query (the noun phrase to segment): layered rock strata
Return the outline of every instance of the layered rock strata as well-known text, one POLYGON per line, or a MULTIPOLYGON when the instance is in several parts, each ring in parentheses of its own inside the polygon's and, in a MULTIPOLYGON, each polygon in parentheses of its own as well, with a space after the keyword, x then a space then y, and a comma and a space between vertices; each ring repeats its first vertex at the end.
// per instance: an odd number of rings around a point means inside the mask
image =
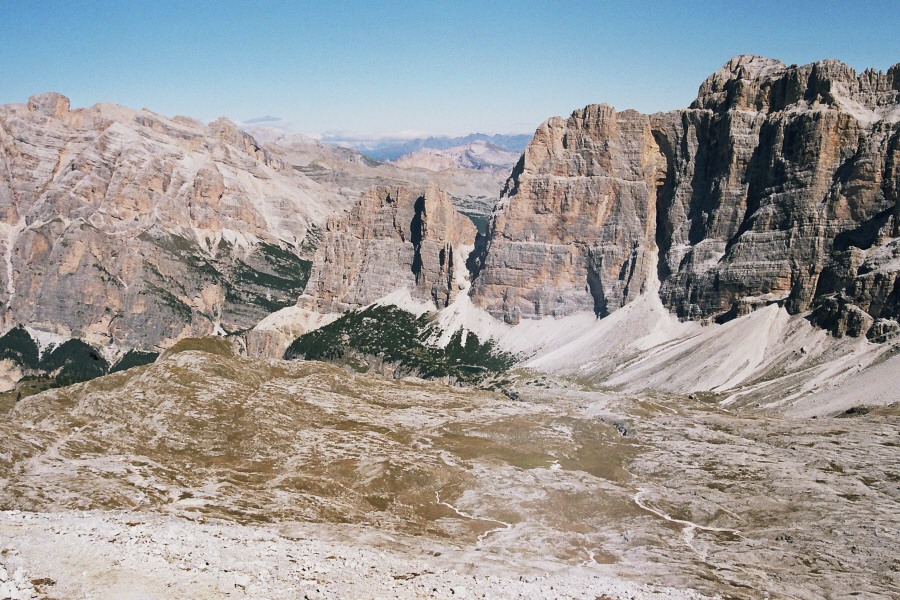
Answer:
POLYGON ((492 218, 486 252, 477 265, 473 297, 493 314, 513 323, 524 317, 560 316, 582 310, 593 310, 602 317, 637 296, 644 288, 649 270, 653 268, 653 237, 656 218, 655 191, 658 181, 666 175, 666 164, 653 136, 647 117, 631 110, 619 114, 607 105, 594 105, 575 112, 569 119, 551 118, 539 128, 509 180, 492 218))
MULTIPOLYGON (((814 309, 839 297, 869 316, 848 330, 864 334, 876 319, 898 318, 897 259, 900 122, 900 64, 883 73, 871 69, 859 74, 840 62, 830 60, 798 67, 755 56, 737 56, 702 84, 696 101, 688 109, 649 115, 592 104, 566 119, 554 118, 542 124, 507 184, 491 222, 489 234, 477 262, 473 298, 476 303, 509 322, 592 309, 601 317, 625 304, 658 279, 663 303, 682 318, 724 320, 770 302, 781 302, 793 313, 814 309)), ((838 306, 824 324, 841 334, 853 312, 838 306)))
POLYGON ((476 229, 469 219, 456 211, 448 195, 433 187, 423 192, 403 187, 389 187, 377 186, 364 193, 346 217, 333 219, 328 222, 320 247, 315 256, 308 285, 299 305, 325 313, 341 312, 369 304, 400 289, 407 289, 413 299, 440 308, 447 306, 459 292, 467 287, 466 261, 474 246, 476 229))
POLYGON ((168 118, 107 103, 73 111, 64 95, 45 94, 32 97, 27 104, 0 106, 0 298, 3 328, 21 324, 103 345, 111 343, 140 348, 164 347, 184 335, 203 335, 246 329, 274 310, 294 304, 306 281, 312 249, 304 248, 317 228, 346 205, 346 200, 282 164, 226 118, 207 125, 182 117, 168 118))

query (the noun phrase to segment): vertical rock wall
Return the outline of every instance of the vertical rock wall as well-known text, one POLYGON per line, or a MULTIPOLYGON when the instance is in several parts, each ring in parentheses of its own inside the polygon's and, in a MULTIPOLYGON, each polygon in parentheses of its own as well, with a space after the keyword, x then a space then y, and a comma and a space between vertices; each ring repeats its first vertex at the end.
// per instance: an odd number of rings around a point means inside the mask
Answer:
POLYGON ((447 305, 466 284, 465 262, 474 245, 476 228, 468 218, 457 212, 448 196, 435 188, 419 191, 401 187, 374 187, 364 194, 346 217, 329 221, 324 237, 315 256, 309 283, 300 305, 322 312, 341 312, 369 304, 401 288, 407 288, 414 299, 442 308, 447 305))
POLYGON ((859 75, 841 62, 826 61, 798 67, 755 56, 737 56, 705 81, 691 108, 646 116, 630 110, 619 113, 602 104, 579 109, 569 119, 551 118, 540 127, 509 181, 492 219, 489 236, 476 263, 473 301, 508 322, 591 309, 601 317, 624 305, 658 279, 663 303, 683 319, 727 319, 769 302, 782 302, 792 313, 812 310, 835 295, 874 318, 897 319, 896 267, 898 226, 898 138, 900 132, 900 64, 885 73, 869 70, 859 75))
POLYGON ((653 262, 652 252, 656 215, 656 186, 665 174, 666 163, 653 136, 648 117, 632 111, 620 113, 605 105, 594 106, 577 111, 568 119, 554 118, 542 124, 510 179, 490 225, 489 240, 478 262, 473 295, 490 313, 509 322, 549 315, 559 316, 582 310, 593 310, 602 317, 637 296, 643 289, 653 262))

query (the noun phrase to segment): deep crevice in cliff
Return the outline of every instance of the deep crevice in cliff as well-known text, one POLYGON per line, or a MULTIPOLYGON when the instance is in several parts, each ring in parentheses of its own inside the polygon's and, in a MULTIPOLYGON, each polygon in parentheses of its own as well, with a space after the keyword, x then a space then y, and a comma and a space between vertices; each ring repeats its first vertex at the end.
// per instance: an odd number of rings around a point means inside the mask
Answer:
POLYGON ((425 197, 421 196, 414 202, 414 215, 410 224, 411 239, 414 249, 414 254, 411 266, 412 273, 414 274, 417 285, 422 271, 423 262, 421 254, 421 244, 425 236, 427 224, 425 208, 425 197))
POLYGON ((490 238, 490 228, 488 234, 477 233, 475 238, 474 247, 467 257, 465 263, 466 268, 469 274, 469 279, 473 287, 484 266, 488 248, 488 242, 490 238))
POLYGON ((525 154, 523 153, 514 167, 501 192, 501 199, 510 196, 516 195, 518 192, 520 177, 524 171, 525 163, 525 154))
POLYGON ((673 225, 669 214, 674 200, 674 182, 675 178, 673 152, 670 142, 663 132, 653 129, 652 133, 660 154, 665 161, 666 168, 664 173, 657 173, 655 194, 656 209, 655 240, 658 255, 657 266, 657 274, 660 284, 672 274, 667 257, 671 247, 673 232, 673 225))
MULTIPOLYGON (((888 202, 893 198, 894 211, 893 218, 893 230, 891 235, 894 237, 900 237, 900 175, 891 178, 891 173, 900 173, 897 162, 900 157, 900 128, 890 138, 887 145, 887 149, 882 186, 882 190, 888 202)), ((900 69, 897 70, 898 77, 900 77, 900 69)))
POLYGON ((598 318, 603 318, 609 315, 608 301, 605 295, 602 281, 600 275, 602 268, 602 256, 594 256, 593 251, 589 249, 587 257, 587 285, 594 302, 593 311, 598 318))

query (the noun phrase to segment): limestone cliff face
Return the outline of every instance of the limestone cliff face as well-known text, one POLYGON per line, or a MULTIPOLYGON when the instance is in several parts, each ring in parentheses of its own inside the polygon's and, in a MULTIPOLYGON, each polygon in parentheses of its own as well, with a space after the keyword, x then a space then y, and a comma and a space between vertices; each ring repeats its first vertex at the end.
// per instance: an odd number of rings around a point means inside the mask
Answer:
POLYGON ((432 304, 437 308, 445 307, 466 284, 465 262, 474 245, 476 229, 470 220, 456 211, 448 196, 434 187, 423 192, 401 187, 374 187, 364 194, 346 217, 329 220, 322 242, 316 253, 308 286, 300 304, 324 313, 341 312, 369 304, 401 288, 408 289, 413 299, 432 304))
POLYGON ((343 198, 285 167, 224 118, 207 125, 183 117, 167 118, 110 104, 72 111, 68 99, 58 93, 33 96, 27 104, 0 106, 0 300, 4 329, 20 323, 56 333, 84 338, 97 345, 113 343, 142 348, 164 347, 179 337, 248 328, 272 311, 294 304, 303 289, 309 266, 303 247, 314 230, 345 205, 343 198))
POLYGON ((539 128, 510 179, 492 219, 486 251, 479 265, 473 293, 477 301, 494 315, 515 323, 521 317, 559 316, 582 310, 594 310, 603 317, 641 293, 653 264, 653 239, 656 217, 655 189, 667 166, 653 135, 648 117, 633 111, 619 113, 605 105, 594 105, 575 112, 569 119, 552 118, 539 128))
POLYGON ((661 231, 658 237, 663 301, 685 319, 741 312, 756 299, 783 299, 791 312, 808 311, 823 290, 818 290, 822 271, 852 244, 861 250, 875 241, 852 240, 855 230, 884 229, 881 238, 892 234, 897 194, 886 182, 897 181, 897 164, 891 157, 897 143, 900 100, 898 66, 884 75, 868 71, 858 77, 849 67, 833 60, 790 69, 778 62, 754 57, 737 57, 703 83, 697 100, 688 111, 654 116, 654 124, 671 165, 671 175, 659 199, 661 231))
MULTIPOLYGON (((479 262, 472 298, 495 315, 511 321, 592 308, 600 317, 623 305, 658 276, 663 303, 683 318, 730 318, 767 302, 782 301, 792 313, 815 309, 822 303, 857 306, 870 320, 897 318, 896 253, 898 230, 898 151, 900 126, 900 64, 883 73, 870 70, 859 75, 841 62, 826 61, 798 67, 759 57, 737 56, 704 82, 691 108, 648 116, 628 111, 618 113, 602 104, 577 111, 568 119, 551 119, 540 127, 505 189, 479 262)), ((832 306, 830 328, 846 330, 847 310, 832 306)), ((860 334, 868 330, 870 323, 849 330, 860 334)))

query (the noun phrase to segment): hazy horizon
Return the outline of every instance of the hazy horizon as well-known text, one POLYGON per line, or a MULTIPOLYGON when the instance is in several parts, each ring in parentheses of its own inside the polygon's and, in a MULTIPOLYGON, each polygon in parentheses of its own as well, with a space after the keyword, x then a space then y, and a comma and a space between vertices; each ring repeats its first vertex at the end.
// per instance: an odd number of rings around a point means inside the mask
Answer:
POLYGON ((324 5, 269 2, 250 7, 238 2, 192 5, 174 3, 52 2, 4 3, 0 29, 0 103, 24 102, 32 94, 50 91, 64 93, 76 107, 113 102, 166 115, 186 115, 207 122, 223 115, 239 123, 270 114, 292 124, 292 131, 316 135, 373 136, 531 133, 546 118, 599 102, 649 113, 688 106, 702 81, 735 54, 761 54, 792 64, 836 57, 859 71, 870 66, 883 70, 900 60, 895 31, 900 0, 856 4, 851 12, 838 2, 799 2, 788 8, 768 1, 748 10, 712 2, 656 6, 599 4, 594 2, 392 3, 331 2, 324 5))

